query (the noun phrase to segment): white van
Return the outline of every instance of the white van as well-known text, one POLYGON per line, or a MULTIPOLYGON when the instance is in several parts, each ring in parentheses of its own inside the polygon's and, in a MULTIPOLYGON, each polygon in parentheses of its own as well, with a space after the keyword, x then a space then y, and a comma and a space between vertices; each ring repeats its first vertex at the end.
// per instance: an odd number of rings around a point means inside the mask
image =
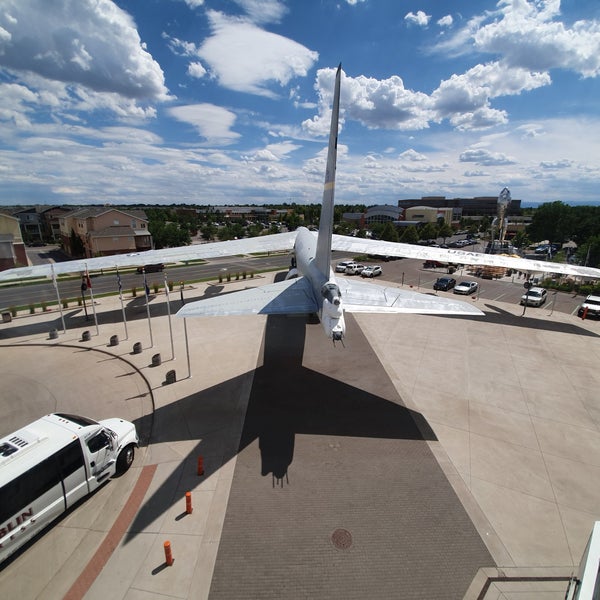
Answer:
POLYGON ((54 413, 47 415, 0 440, 0 563, 4 560, 66 510, 110 478, 127 470, 133 462, 135 449, 139 441, 135 426, 130 422, 115 418, 97 422, 88 418, 75 415, 54 413))

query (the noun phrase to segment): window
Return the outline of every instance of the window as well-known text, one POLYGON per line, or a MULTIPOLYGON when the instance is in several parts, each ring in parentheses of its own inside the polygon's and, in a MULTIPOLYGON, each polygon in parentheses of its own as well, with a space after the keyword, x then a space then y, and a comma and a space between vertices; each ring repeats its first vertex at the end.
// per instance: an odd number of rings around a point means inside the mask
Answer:
POLYGON ((7 521, 22 509, 31 504, 38 498, 47 492, 53 487, 61 483, 61 479, 55 454, 53 455, 5 485, 0 490, 0 523, 7 521))
POLYGON ((60 471, 63 479, 64 479, 79 469, 84 466, 84 461, 82 449, 79 440, 75 440, 56 454, 60 471))
POLYGON ((97 434, 87 441, 87 445, 91 453, 95 453, 106 447, 110 446, 110 439, 107 433, 103 430, 97 434))

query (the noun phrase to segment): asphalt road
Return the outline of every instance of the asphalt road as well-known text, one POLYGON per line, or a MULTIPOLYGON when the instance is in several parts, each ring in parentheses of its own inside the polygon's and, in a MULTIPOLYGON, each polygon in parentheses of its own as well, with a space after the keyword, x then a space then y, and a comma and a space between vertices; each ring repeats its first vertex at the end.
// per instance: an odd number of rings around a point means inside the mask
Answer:
MULTIPOLYGON (((291 258, 286 254, 276 254, 266 257, 232 257, 213 259, 202 264, 173 266, 161 272, 147 274, 147 282, 151 289, 154 283, 163 283, 165 279, 174 282, 177 290, 177 283, 213 279, 217 281, 221 274, 224 278, 229 272, 234 278, 236 273, 255 272, 266 270, 287 270, 291 258)), ((434 292, 433 284, 437 278, 447 274, 445 269, 424 269, 422 260, 408 259, 379 263, 383 269, 382 279, 413 290, 428 293, 436 293, 442 296, 453 292, 434 292)), ((499 280, 490 280, 470 277, 463 268, 452 276, 458 281, 469 279, 478 281, 479 291, 471 297, 463 296, 465 300, 484 304, 486 299, 518 304, 524 291, 524 279, 516 276, 499 280)), ((43 301, 55 303, 57 295, 50 280, 46 282, 0 287, 0 310, 12 306, 22 306, 43 301)), ((527 307, 526 312, 533 314, 537 311, 555 311, 575 315, 583 297, 568 293, 550 292, 546 304, 541 308, 527 307)), ((118 292, 117 276, 113 273, 92 273, 93 295, 118 292)), ((62 259, 57 247, 27 249, 33 264, 62 259)), ((73 299, 81 296, 81 281, 75 279, 67 281, 58 281, 61 298, 73 299)), ((135 286, 139 291, 143 289, 143 276, 131 270, 121 273, 122 288, 126 294, 135 286)), ((334 252, 332 265, 350 256, 334 252)))

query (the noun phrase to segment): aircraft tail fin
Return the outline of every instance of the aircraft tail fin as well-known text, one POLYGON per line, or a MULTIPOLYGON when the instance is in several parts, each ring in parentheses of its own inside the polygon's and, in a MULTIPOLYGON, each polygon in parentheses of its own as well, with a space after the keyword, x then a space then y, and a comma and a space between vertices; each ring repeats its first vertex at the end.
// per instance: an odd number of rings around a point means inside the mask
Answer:
POLYGON ((330 271, 331 253, 334 213, 334 196, 338 129, 341 71, 341 62, 336 73, 329 140, 325 179, 319 227, 315 263, 319 270, 328 277, 330 271))

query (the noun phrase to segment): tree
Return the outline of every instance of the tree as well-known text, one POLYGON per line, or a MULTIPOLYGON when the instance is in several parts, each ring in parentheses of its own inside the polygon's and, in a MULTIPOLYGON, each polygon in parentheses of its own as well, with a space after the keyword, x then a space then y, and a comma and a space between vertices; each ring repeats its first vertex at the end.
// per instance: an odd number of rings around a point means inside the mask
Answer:
POLYGON ((454 233, 454 231, 451 226, 444 222, 440 227, 438 233, 438 237, 442 237, 444 241, 444 243, 446 242, 446 238, 451 237, 454 233))
POLYGON ((561 243, 572 237, 575 229, 575 221, 572 208, 560 201, 543 204, 536 209, 533 215, 531 223, 527 228, 527 233, 530 238, 538 242, 544 240, 561 243))
POLYGON ((79 257, 84 256, 85 252, 85 248, 81 238, 77 235, 73 229, 71 229, 70 240, 70 252, 73 257, 79 257))
POLYGON ((387 241, 395 242, 399 242, 399 237, 397 229, 391 222, 387 222, 384 226, 382 230, 380 235, 380 239, 387 241))
POLYGON ((419 231, 420 239, 434 239, 438 237, 438 228, 436 224, 429 222, 424 225, 419 231))
POLYGON ((415 226, 411 225, 404 230, 400 240, 404 243, 412 244, 416 244, 419 240, 419 234, 415 226))

